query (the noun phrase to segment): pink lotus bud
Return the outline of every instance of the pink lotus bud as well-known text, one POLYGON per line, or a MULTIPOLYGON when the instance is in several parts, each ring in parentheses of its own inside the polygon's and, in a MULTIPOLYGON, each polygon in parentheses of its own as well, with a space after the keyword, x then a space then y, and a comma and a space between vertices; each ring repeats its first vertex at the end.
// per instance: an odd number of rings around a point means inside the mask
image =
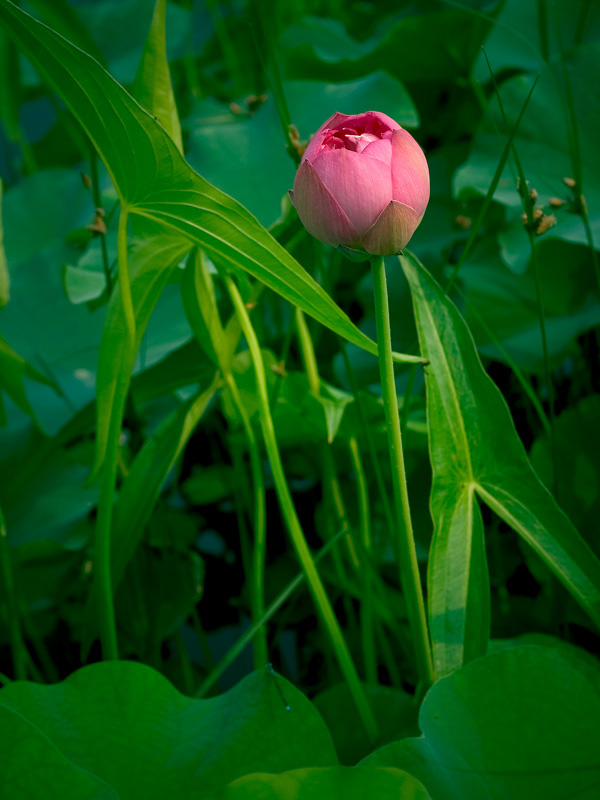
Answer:
POLYGON ((336 113, 321 126, 308 145, 295 178, 293 191, 290 196, 305 227, 314 237, 327 244, 363 249, 370 255, 388 255, 398 253, 405 247, 423 217, 429 198, 429 171, 423 151, 410 134, 387 115, 370 111, 353 116, 336 113))

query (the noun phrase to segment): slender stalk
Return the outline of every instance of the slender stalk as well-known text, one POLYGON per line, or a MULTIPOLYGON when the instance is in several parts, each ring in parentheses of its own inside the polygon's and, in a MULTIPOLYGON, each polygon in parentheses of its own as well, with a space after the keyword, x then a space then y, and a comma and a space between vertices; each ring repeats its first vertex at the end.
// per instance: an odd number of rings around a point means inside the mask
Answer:
POLYGON ((4 516, 0 507, 0 571, 6 604, 7 622, 12 655, 13 673, 15 680, 26 680, 27 676, 26 666, 29 655, 25 645, 22 632, 14 579, 4 516))
MULTIPOLYGON (((119 458, 123 415, 130 375, 121 369, 110 418, 106 450, 101 479, 95 537, 94 564, 95 577, 98 587, 98 612, 100 624, 100 635, 103 658, 107 660, 118 660, 118 645, 111 572, 111 527, 119 458)), ((135 318, 129 276, 127 248, 127 232, 128 210, 122 207, 119 223, 117 247, 118 259, 119 290, 126 326, 126 341, 123 348, 123 362, 128 363, 135 347, 135 318)))
POLYGON ((399 553, 401 582, 406 602, 419 678, 424 689, 434 681, 434 672, 422 589, 411 520, 396 390, 394 378, 387 284, 383 257, 376 257, 371 262, 374 287, 378 351, 392 473, 392 477, 398 522, 397 531, 397 548, 399 553))
POLYGON ((255 372, 260 410, 260 421, 266 448, 282 513, 298 558, 305 574, 318 611, 328 632, 337 659, 348 685, 362 722, 369 737, 373 742, 377 739, 378 729, 339 624, 330 603, 309 549, 295 509, 282 464, 269 405, 269 401, 265 371, 259 344, 245 304, 233 280, 227 276, 225 281, 249 348, 255 372))
POLYGON ((553 494, 557 497, 557 487, 558 475, 557 470, 558 464, 556 446, 555 426, 554 393, 551 374, 546 330, 544 308, 539 275, 539 267, 537 251, 533 231, 528 231, 532 259, 532 266, 536 296, 536 300, 542 344, 542 349, 544 372, 544 378, 548 394, 549 412, 550 440, 553 470, 553 494))
POLYGON ((353 367, 350 361, 345 344, 341 349, 345 364, 348 377, 352 392, 354 396, 359 417, 364 436, 367 443, 371 465, 377 486, 388 528, 391 532, 395 524, 393 514, 375 445, 372 433, 368 423, 353 367))
MULTIPOLYGON (((373 619, 373 593, 372 578, 368 570, 363 577, 363 593, 360 611, 361 638, 365 667, 366 682, 376 685, 378 681, 377 656, 375 646, 375 635, 373 619)), ((349 441, 349 448, 357 483, 357 494, 360 518, 360 531, 362 544, 367 553, 372 554, 372 538, 370 520, 370 506, 367 480, 356 438, 352 436, 349 441)))
MULTIPOLYGON (((260 620, 252 625, 233 645, 217 665, 212 664, 211 671, 195 693, 195 697, 204 697, 225 671, 240 655, 260 630, 288 600, 305 579, 305 574, 300 572, 286 587, 269 606, 260 620)), ((345 530, 341 530, 328 542, 322 548, 315 557, 315 564, 319 563, 326 554, 339 540, 345 534, 345 530)))
MULTIPOLYGON (((259 444, 232 372, 228 371, 224 379, 230 391, 234 406, 240 418, 246 436, 249 452, 254 495, 253 500, 253 529, 254 537, 252 555, 252 584, 251 597, 253 622, 260 620, 264 614, 264 578, 266 555, 266 506, 264 476, 259 444)), ((254 642, 254 669, 264 668, 268 660, 267 631, 264 627, 259 630, 254 642)))
MULTIPOLYGON (((348 525, 348 521, 342 493, 330 444, 326 442, 321 446, 322 466, 322 484, 330 489, 328 493, 333 513, 337 518, 338 524, 344 527, 348 525)), ((313 396, 319 398, 321 383, 318 367, 311 336, 303 311, 296 307, 295 317, 303 364, 306 372, 310 391, 313 396)), ((359 563, 350 531, 346 539, 351 560, 355 569, 359 568, 359 563)), ((343 564, 337 558, 337 569, 343 571, 343 564)), ((334 559, 338 556, 337 551, 333 551, 334 559)))

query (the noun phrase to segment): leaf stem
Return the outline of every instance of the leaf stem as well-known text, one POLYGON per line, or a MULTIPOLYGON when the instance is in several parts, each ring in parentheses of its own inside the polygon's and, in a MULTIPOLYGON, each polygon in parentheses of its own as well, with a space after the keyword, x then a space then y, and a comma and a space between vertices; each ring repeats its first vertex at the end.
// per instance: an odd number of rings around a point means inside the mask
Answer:
POLYGON ((384 257, 377 257, 371 261, 374 289, 379 364, 386 420, 397 520, 396 535, 401 581, 407 607, 421 689, 428 687, 435 680, 424 601, 412 527, 404 461, 398 405, 394 376, 389 309, 384 257))
POLYGON ((246 307, 236 285, 228 275, 226 281, 228 290, 249 348, 255 372, 259 403, 261 427, 277 493, 283 516, 298 558, 305 574, 318 611, 328 632, 333 648, 356 705, 361 720, 370 739, 376 741, 378 734, 378 728, 346 643, 340 626, 336 618, 308 546, 295 509, 282 464, 269 405, 269 399, 264 364, 259 344, 246 307))

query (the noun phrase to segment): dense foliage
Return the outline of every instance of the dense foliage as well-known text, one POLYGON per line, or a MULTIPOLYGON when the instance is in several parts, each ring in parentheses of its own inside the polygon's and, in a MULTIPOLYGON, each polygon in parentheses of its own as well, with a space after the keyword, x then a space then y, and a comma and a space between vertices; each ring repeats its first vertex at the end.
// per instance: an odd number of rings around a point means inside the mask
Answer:
POLYGON ((340 3, 336 0, 0 0, 0 794, 4 798, 311 798, 448 800, 597 798, 600 790, 600 435, 600 149, 600 8, 589 0, 561 3, 490 0, 340 3), (333 112, 381 111, 410 131, 426 153, 431 177, 430 206, 403 255, 365 262, 309 236, 288 197, 307 140, 333 112), (386 275, 396 386, 386 381, 384 330, 386 275), (398 440, 389 422, 397 398, 398 440))

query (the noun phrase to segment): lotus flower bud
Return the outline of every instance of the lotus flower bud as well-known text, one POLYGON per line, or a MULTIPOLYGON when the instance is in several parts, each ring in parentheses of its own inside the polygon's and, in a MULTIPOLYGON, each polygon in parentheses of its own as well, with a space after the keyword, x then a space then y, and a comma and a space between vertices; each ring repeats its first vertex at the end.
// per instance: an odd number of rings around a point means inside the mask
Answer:
POLYGON ((412 236, 423 216, 429 199, 429 171, 423 151, 410 134, 391 118, 381 113, 370 111, 353 116, 337 113, 324 123, 310 141, 298 169, 290 196, 305 227, 314 237, 327 244, 362 250, 372 255, 389 255, 401 252, 412 236))

